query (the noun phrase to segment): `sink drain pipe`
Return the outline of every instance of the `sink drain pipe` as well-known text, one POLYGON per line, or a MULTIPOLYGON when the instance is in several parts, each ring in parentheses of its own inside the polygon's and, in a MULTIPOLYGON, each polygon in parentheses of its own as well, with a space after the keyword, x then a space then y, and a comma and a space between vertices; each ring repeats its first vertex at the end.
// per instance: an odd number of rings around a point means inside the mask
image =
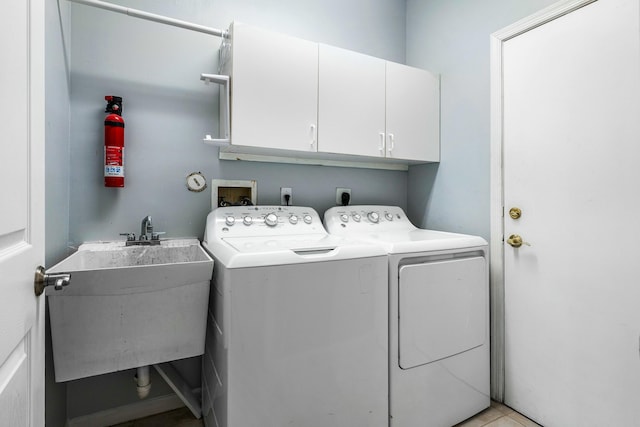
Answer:
MULTIPOLYGON (((170 362, 159 364, 152 365, 160 375, 197 419, 202 418, 202 411, 199 399, 194 395, 189 386, 170 362)), ((150 369, 150 365, 138 367, 134 379, 137 385, 137 392, 140 399, 148 397, 151 388, 150 369)))
POLYGON ((137 372, 135 376, 135 380, 137 384, 137 391, 139 399, 144 399, 149 395, 151 387, 150 375, 149 370, 149 366, 143 366, 137 368, 137 372))

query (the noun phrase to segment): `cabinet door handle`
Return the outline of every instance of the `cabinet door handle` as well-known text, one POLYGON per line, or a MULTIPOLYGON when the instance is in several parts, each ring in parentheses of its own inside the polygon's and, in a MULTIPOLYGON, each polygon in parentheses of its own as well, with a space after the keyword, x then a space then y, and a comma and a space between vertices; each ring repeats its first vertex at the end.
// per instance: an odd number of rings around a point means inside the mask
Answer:
POLYGON ((310 149, 311 151, 315 151, 316 137, 316 125, 311 123, 310 128, 311 137, 310 142, 310 149))
POLYGON ((381 156, 384 156, 385 144, 385 134, 384 132, 380 132, 379 134, 380 138, 379 145, 379 151, 381 156))
POLYGON ((394 134, 390 133, 388 135, 389 142, 388 147, 388 153, 391 154, 394 148, 394 134))

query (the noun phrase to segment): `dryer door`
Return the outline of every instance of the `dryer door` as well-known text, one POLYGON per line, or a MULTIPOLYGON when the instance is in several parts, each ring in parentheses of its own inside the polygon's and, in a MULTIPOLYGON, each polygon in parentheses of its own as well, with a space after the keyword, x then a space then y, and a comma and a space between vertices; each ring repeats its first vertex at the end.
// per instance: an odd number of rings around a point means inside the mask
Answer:
POLYGON ((439 360, 471 349, 483 344, 487 338, 486 334, 488 289, 485 258, 481 257, 466 258, 406 265, 399 268, 399 364, 402 369, 407 369, 439 360))

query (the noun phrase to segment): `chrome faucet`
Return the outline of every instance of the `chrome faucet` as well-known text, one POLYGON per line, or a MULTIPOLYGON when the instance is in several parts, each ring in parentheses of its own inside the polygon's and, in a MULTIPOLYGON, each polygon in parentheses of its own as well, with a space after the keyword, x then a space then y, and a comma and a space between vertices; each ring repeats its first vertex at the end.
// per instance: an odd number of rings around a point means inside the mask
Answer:
POLYGON ((141 229, 140 234, 137 240, 134 233, 121 233, 119 234, 126 237, 126 246, 139 245, 161 245, 160 235, 165 234, 164 232, 154 232, 153 229, 152 219, 151 216, 147 216, 142 219, 141 225, 141 229))
POLYGON ((151 216, 147 216, 142 219, 141 226, 141 230, 139 238, 139 240, 150 240, 152 236, 153 232, 153 229, 152 220, 151 216))
POLYGON ((139 239, 142 240, 151 240, 151 237, 153 233, 153 224, 151 220, 151 217, 152 216, 148 215, 143 218, 142 219, 142 223, 140 226, 140 235, 139 239))

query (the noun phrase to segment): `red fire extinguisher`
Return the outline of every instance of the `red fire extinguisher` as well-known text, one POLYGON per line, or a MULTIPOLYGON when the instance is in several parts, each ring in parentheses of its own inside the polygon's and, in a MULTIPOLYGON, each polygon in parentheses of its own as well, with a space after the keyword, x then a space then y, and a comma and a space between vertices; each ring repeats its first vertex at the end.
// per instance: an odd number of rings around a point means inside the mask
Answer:
POLYGON ((105 128, 104 139, 104 175, 105 187, 124 187, 124 129, 125 125, 124 120, 121 116, 122 108, 122 98, 117 96, 105 96, 105 100, 108 102, 105 112, 109 113, 106 117, 104 123, 105 128))

